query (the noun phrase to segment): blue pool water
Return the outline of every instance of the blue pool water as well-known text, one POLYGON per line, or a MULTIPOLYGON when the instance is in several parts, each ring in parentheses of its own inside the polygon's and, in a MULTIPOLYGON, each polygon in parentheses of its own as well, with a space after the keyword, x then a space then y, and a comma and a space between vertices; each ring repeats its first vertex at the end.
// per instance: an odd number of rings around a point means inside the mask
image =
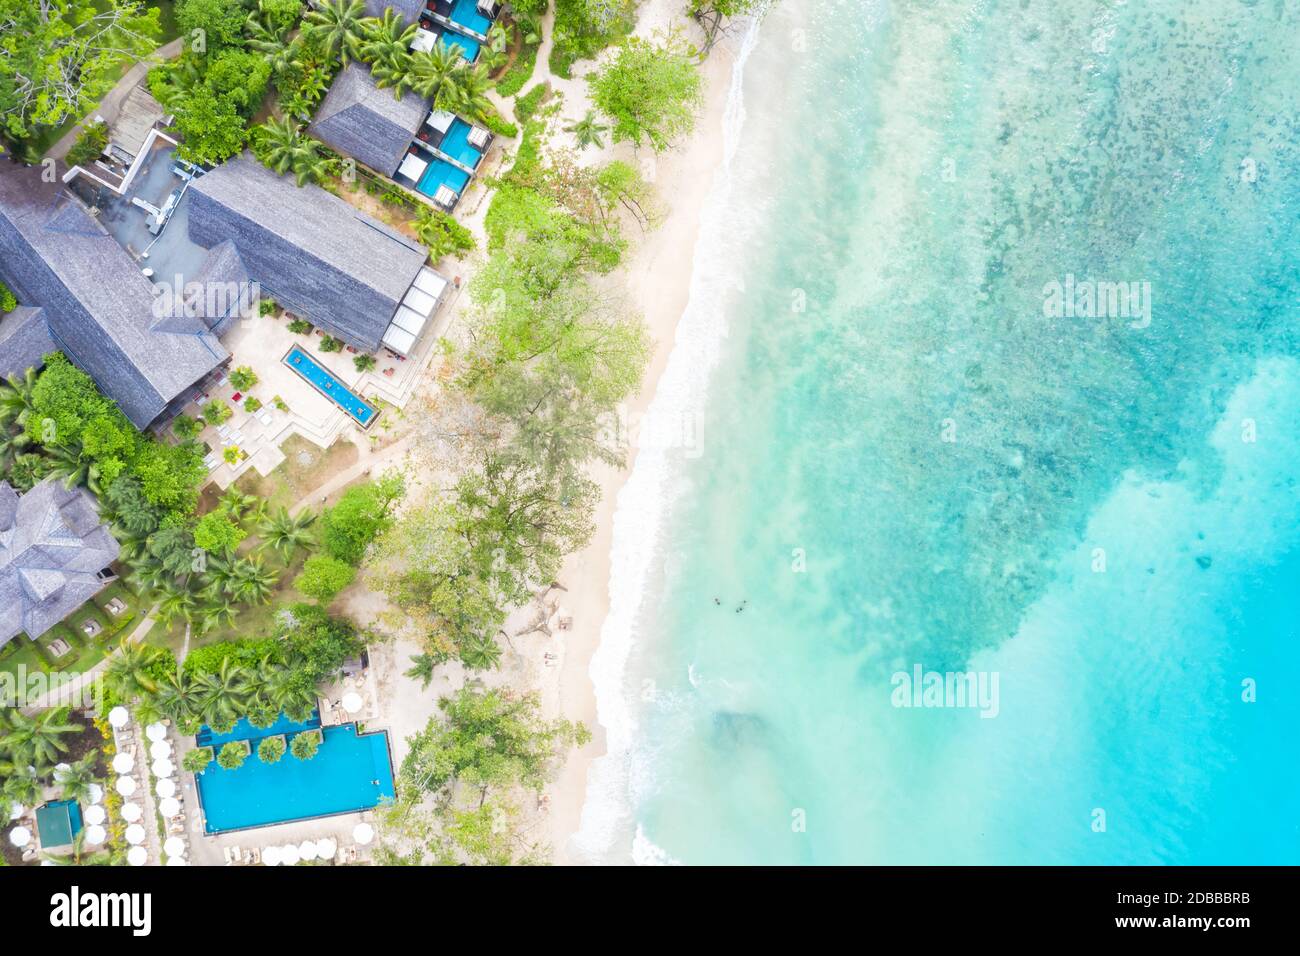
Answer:
POLYGON ((471 168, 476 169, 482 158, 482 153, 469 144, 468 137, 472 127, 458 116, 453 122, 450 128, 437 148, 442 152, 471 168))
MULTIPOLYGON (((240 738, 249 740, 254 752, 238 770, 226 770, 213 763, 197 778, 206 820, 206 832, 215 833, 369 809, 394 796, 394 785, 386 732, 358 735, 355 724, 324 728, 324 738, 315 758, 303 762, 287 753, 276 764, 266 764, 256 757, 257 740, 276 731, 245 728, 256 736, 240 738)), ((210 735, 209 739, 226 741, 232 735, 210 735)), ((290 725, 304 730, 311 724, 295 725, 290 725)))
POLYGON ((445 184, 459 195, 468 183, 470 178, 468 174, 447 162, 436 159, 431 159, 417 186, 418 190, 427 196, 434 196, 439 186, 445 184))
POLYGON ((486 35, 492 21, 478 12, 475 0, 456 0, 451 13, 450 19, 457 24, 462 25, 482 35, 486 35))
POLYGON ((300 348, 296 346, 282 360, 319 391, 341 408, 364 427, 368 427, 377 416, 377 410, 358 396, 300 348))
POLYGON ((479 44, 473 39, 452 31, 444 31, 441 36, 441 42, 447 45, 460 48, 466 60, 471 63, 475 61, 479 52, 479 44))
POLYGON ((265 728, 256 728, 245 718, 241 718, 228 733, 220 734, 205 725, 201 729, 195 740, 198 746, 211 746, 219 748, 230 741, 259 739, 263 737, 284 734, 292 735, 305 730, 320 728, 318 713, 314 711, 311 717, 305 722, 295 722, 282 713, 272 726, 265 728))

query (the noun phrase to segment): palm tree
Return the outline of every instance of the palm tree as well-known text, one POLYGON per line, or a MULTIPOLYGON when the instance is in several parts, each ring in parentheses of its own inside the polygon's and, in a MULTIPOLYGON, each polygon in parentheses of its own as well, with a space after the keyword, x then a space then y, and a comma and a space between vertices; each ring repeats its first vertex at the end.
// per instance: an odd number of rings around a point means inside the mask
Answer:
POLYGON ((261 538, 259 549, 269 548, 277 553, 286 563, 295 550, 300 547, 310 547, 315 541, 310 529, 318 515, 306 508, 295 516, 290 514, 287 508, 282 507, 272 515, 264 515, 258 526, 258 532, 261 538))
POLYGON ((416 93, 425 98, 437 102, 447 81, 463 66, 463 58, 459 48, 453 48, 438 42, 430 51, 418 51, 411 54, 409 59, 408 72, 410 79, 409 84, 416 93))
POLYGON ((9 431, 5 429, 0 431, 0 474, 8 471, 15 460, 32 441, 24 430, 9 431))
POLYGON ((481 121, 492 112, 493 108, 487 94, 491 87, 487 72, 480 64, 472 67, 462 65, 441 88, 437 105, 472 120, 481 121))
POLYGON ((47 449, 50 463, 50 474, 63 478, 66 488, 72 488, 82 484, 98 496, 102 491, 99 481, 99 466, 92 460, 83 456, 83 450, 77 442, 64 445, 58 445, 47 449))
POLYGON ((320 153, 321 145, 319 141, 303 135, 301 126, 290 118, 279 119, 271 118, 265 123, 255 128, 253 135, 253 151, 261 162, 278 174, 293 173, 299 187, 310 181, 318 181, 324 176, 328 167, 328 160, 320 153))
POLYGON ((317 705, 317 695, 315 686, 304 670, 303 661, 296 660, 275 668, 268 673, 261 689, 264 700, 270 705, 295 720, 305 720, 317 705))
POLYGON ((154 699, 162 712, 178 724, 182 724, 197 717, 198 703, 198 691, 192 678, 181 667, 165 675, 159 682, 158 689, 154 699))
POLYGON ((411 656, 412 666, 404 672, 404 676, 412 679, 421 681, 422 689, 427 690, 434 676, 434 670, 438 663, 432 655, 424 653, 411 656))
POLYGON ((369 29, 359 47, 360 57, 374 67, 381 65, 391 66, 402 62, 407 56, 411 43, 417 33, 417 26, 413 24, 407 25, 405 19, 391 7, 387 7, 380 18, 371 20, 369 29))
POLYGON ((232 568, 231 581, 228 586, 229 592, 236 601, 246 604, 263 603, 269 600, 279 576, 279 572, 264 567, 258 558, 238 558, 232 568))
POLYGON ((68 722, 70 707, 61 707, 44 710, 30 716, 16 710, 8 718, 9 727, 4 740, 6 750, 13 755, 16 763, 34 764, 38 771, 55 763, 60 755, 68 751, 68 744, 61 738, 65 735, 82 731, 82 726, 68 722))
POLYGON ((147 644, 133 642, 124 637, 118 650, 112 657, 105 672, 105 679, 109 687, 121 700, 130 701, 138 697, 151 695, 157 691, 159 684, 149 669, 161 658, 163 652, 160 648, 147 644))
POLYGON ((158 618, 165 628, 169 628, 174 620, 179 617, 188 624, 192 624, 199 605, 198 595, 185 584, 180 584, 170 580, 164 580, 158 590, 158 618))
POLYGON ((241 522, 250 517, 255 521, 260 520, 266 507, 264 500, 256 495, 242 493, 239 489, 232 485, 221 497, 220 504, 235 520, 241 522))
POLYGON ((238 605, 225 596, 220 596, 212 599, 202 608, 199 629, 199 634, 205 634, 216 628, 224 626, 232 626, 239 610, 238 605))
POLYGON ((39 377, 35 368, 28 368, 22 376, 14 374, 8 376, 0 386, 0 426, 16 425, 20 427, 25 425, 34 408, 33 399, 33 390, 39 377))
POLYGON ((488 44, 481 49, 479 62, 483 64, 490 72, 494 71, 506 61, 510 38, 510 34, 502 22, 493 22, 487 33, 488 44))
POLYGON ((73 763, 65 770, 55 770, 54 781, 61 789, 63 798, 80 801, 88 797, 92 785, 98 781, 94 772, 100 756, 99 751, 92 751, 73 763))
POLYGON ((374 64, 371 69, 377 88, 384 89, 392 88, 395 99, 401 99, 405 93, 412 85, 414 78, 411 72, 411 53, 402 53, 391 58, 374 64))
POLYGON ((502 650, 493 637, 482 635, 475 635, 460 646, 460 659, 470 670, 489 670, 497 667, 502 654, 502 650))
POLYGON ((70 849, 64 853, 42 852, 42 859, 54 866, 99 866, 110 865, 114 862, 111 850, 106 847, 86 852, 86 830, 83 826, 73 838, 70 849))
POLYGON ((196 711, 205 723, 213 727, 224 726, 237 720, 246 698, 248 691, 246 670, 225 658, 216 672, 204 672, 194 677, 195 705, 196 711))
POLYGON ((604 148, 603 134, 609 129, 608 125, 599 123, 593 110, 588 110, 583 119, 571 125, 564 127, 565 131, 575 134, 575 140, 579 149, 584 149, 591 145, 600 148, 604 148))
POLYGON ((42 776, 29 767, 20 767, 15 766, 6 768, 2 774, 4 778, 3 791, 6 798, 12 802, 30 807, 43 802, 44 784, 42 776))
POLYGON ((351 59, 357 58, 371 18, 366 17, 363 0, 322 0, 319 4, 305 16, 302 28, 303 35, 320 46, 323 51, 332 56, 338 55, 343 65, 347 65, 351 59))

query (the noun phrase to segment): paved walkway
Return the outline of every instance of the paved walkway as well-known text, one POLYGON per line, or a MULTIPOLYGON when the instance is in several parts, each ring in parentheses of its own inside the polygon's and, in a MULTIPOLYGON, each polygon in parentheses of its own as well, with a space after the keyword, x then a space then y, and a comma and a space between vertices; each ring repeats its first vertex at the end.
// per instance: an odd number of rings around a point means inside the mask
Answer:
POLYGON ((308 494, 304 496, 291 506, 290 513, 295 515, 308 507, 317 507, 332 494, 361 477, 378 471, 408 450, 416 436, 409 434, 378 451, 371 451, 362 443, 357 446, 361 455, 358 461, 348 468, 340 472, 308 494))
POLYGON ((133 88, 142 81, 150 69, 162 60, 175 58, 182 52, 184 37, 180 37, 158 48, 141 60, 136 62, 104 97, 96 107, 91 110, 56 143, 46 153, 47 157, 62 160, 74 144, 87 122, 99 116, 110 126, 117 120, 122 104, 133 88))

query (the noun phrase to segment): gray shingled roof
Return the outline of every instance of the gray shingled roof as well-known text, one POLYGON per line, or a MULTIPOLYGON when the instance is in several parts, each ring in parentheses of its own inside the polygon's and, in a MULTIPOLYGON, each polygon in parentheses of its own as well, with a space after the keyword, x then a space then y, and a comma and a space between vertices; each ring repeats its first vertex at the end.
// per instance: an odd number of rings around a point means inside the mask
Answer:
POLYGON ((82 488, 69 489, 58 479, 51 476, 21 496, 6 482, 0 481, 0 646, 22 631, 34 640, 72 613, 105 586, 97 575, 118 557, 120 547, 100 519, 94 497, 82 488))
POLYGON ((10 162, 0 162, 0 277, 25 305, 43 307, 53 344, 92 377, 103 392, 113 398, 136 427, 145 428, 174 399, 229 356, 210 331, 178 333, 153 328, 154 289, 135 261, 58 181, 44 182, 39 168, 24 169, 10 162))
POLYGON ((21 306, 0 318, 0 377, 20 375, 29 368, 40 367, 44 355, 56 350, 50 335, 43 309, 26 306, 21 306))
POLYGON ((425 0, 364 0, 367 14, 374 17, 380 17, 386 8, 393 8, 402 15, 407 24, 414 23, 425 6, 425 0))
POLYGON ((299 188, 291 177, 280 177, 244 153, 194 181, 189 192, 189 229, 191 240, 208 249, 232 240, 249 275, 261 285, 263 294, 356 347, 375 351, 402 299, 427 259, 429 250, 363 214, 343 200, 312 184, 299 188))
POLYGON ((308 129, 310 134, 337 151, 385 175, 392 176, 430 110, 428 101, 409 91, 397 100, 392 90, 379 89, 368 67, 352 62, 338 74, 308 129))

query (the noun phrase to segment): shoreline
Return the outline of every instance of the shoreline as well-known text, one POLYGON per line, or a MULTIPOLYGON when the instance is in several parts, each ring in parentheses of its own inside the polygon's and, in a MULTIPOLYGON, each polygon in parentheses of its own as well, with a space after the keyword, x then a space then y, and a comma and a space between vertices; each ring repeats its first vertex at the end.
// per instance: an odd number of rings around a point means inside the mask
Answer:
MULTIPOLYGON (((702 215, 723 157, 725 112, 730 90, 735 53, 728 42, 719 42, 701 67, 705 98, 693 133, 681 146, 652 158, 656 193, 668 211, 658 228, 646 234, 618 275, 629 304, 640 310, 655 347, 638 394, 626 405, 627 422, 640 423, 655 394, 676 342, 677 328, 689 302, 702 215)), ((592 741, 571 753, 547 790, 551 805, 549 819, 552 859, 555 864, 580 865, 592 862, 574 854, 568 844, 580 827, 591 763, 606 753, 605 728, 597 722, 597 703, 590 668, 610 606, 611 552, 613 525, 620 493, 636 465, 640 449, 633 443, 623 469, 602 467, 591 474, 602 492, 595 518, 596 530, 587 547, 566 557, 559 580, 568 589, 561 604, 574 623, 560 638, 562 649, 558 679, 543 689, 550 717, 559 716, 582 722, 592 731, 592 741)), ((615 157, 642 166, 631 147, 615 150, 615 157)), ((637 32, 656 26, 649 9, 637 32)))

